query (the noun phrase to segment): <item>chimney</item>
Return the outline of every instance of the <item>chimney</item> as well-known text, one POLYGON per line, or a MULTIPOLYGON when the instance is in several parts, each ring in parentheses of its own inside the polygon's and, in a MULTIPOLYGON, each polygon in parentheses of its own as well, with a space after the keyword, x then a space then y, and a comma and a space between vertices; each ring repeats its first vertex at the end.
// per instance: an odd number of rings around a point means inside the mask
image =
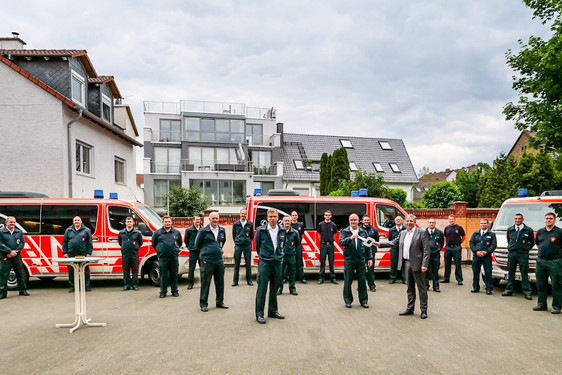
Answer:
POLYGON ((23 49, 26 44, 23 40, 19 38, 19 33, 17 32, 12 32, 12 37, 0 37, 0 49, 10 49, 19 50, 23 49))

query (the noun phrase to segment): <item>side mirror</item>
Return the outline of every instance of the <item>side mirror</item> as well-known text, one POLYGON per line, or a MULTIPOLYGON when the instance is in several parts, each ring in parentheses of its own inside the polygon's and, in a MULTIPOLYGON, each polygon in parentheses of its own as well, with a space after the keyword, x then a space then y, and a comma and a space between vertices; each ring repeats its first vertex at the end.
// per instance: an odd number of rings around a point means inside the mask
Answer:
POLYGON ((145 236, 152 236, 153 232, 144 222, 140 222, 138 225, 138 228, 142 235, 145 236))

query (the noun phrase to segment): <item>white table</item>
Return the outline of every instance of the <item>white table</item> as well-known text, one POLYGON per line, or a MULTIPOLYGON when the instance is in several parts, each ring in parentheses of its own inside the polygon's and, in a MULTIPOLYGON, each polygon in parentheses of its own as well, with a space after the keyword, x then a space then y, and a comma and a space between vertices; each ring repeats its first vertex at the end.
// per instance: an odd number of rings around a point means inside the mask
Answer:
POLYGON ((52 261, 62 264, 67 264, 68 267, 73 267, 74 271, 75 301, 75 322, 68 324, 56 324, 56 328, 67 327, 72 327, 69 331, 71 333, 77 329, 82 324, 90 326, 106 326, 106 323, 92 323, 91 319, 87 318, 85 282, 85 270, 89 263, 96 263, 102 260, 104 258, 96 257, 91 257, 77 258, 73 257, 71 258, 61 258, 55 259, 52 261))

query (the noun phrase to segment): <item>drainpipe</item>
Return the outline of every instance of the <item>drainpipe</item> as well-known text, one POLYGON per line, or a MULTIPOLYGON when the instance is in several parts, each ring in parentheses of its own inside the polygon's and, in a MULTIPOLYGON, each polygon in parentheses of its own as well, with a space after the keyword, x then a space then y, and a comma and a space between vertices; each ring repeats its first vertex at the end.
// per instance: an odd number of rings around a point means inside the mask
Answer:
POLYGON ((68 167, 69 189, 69 198, 72 198, 73 193, 72 192, 73 171, 72 164, 72 154, 73 156, 72 149, 71 128, 72 124, 82 118, 83 113, 83 109, 79 109, 78 117, 73 119, 67 124, 68 156, 68 167))

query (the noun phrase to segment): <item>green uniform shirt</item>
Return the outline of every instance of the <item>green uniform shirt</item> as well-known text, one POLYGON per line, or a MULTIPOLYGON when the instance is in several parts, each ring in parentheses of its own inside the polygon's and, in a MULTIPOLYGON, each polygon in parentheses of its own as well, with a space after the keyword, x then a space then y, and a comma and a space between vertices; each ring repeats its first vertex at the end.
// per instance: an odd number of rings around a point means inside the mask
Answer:
POLYGON ((25 244, 24 236, 22 231, 15 226, 12 234, 6 227, 5 227, 0 230, 0 253, 8 254, 14 250, 19 253, 23 248, 25 244))
POLYGON ((122 256, 138 256, 139 250, 143 243, 143 237, 140 231, 134 228, 130 232, 125 228, 119 232, 118 242, 121 247, 122 256))
POLYGON ((539 249, 538 257, 545 260, 558 259, 562 258, 562 229, 556 226, 554 226, 549 232, 546 227, 542 228, 537 231, 537 245, 539 249))
POLYGON ((90 229, 83 225, 77 230, 73 225, 66 229, 63 240, 62 252, 65 254, 82 255, 91 255, 93 250, 92 237, 90 229))
POLYGON ((488 229, 482 236, 481 230, 478 230, 473 233, 469 242, 471 250, 475 255, 477 251, 486 251, 488 256, 495 250, 497 246, 496 235, 488 229))

